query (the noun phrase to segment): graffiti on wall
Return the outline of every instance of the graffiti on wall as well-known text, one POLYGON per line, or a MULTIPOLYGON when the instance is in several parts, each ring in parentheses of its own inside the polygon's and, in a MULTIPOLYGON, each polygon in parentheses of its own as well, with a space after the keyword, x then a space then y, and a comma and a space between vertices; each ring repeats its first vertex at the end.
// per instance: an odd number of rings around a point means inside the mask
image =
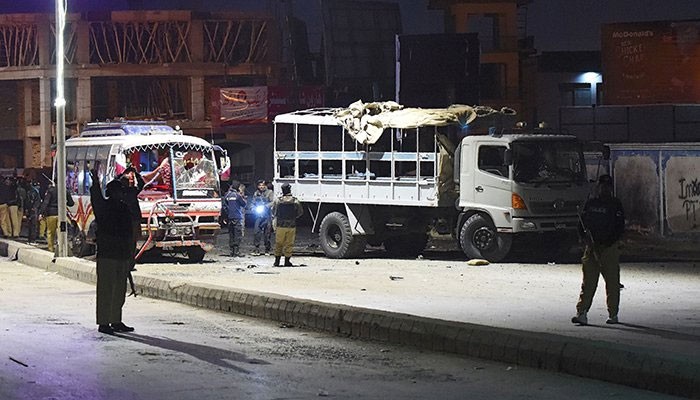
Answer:
POLYGON ((700 168, 698 165, 696 157, 670 157, 667 163, 666 170, 666 210, 668 226, 674 232, 687 232, 700 230, 700 168))

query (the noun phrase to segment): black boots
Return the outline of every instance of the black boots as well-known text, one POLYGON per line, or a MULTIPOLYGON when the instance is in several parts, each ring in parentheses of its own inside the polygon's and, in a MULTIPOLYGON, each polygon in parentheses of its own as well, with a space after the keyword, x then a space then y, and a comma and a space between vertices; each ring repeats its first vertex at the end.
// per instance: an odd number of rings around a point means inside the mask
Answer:
MULTIPOLYGON (((288 267, 292 267, 293 265, 290 260, 292 258, 290 257, 285 257, 285 261, 283 265, 283 266, 288 267)), ((279 256, 275 256, 275 260, 273 264, 273 266, 278 267, 280 266, 280 261, 281 257, 279 256)))
POLYGON ((111 328, 112 328, 114 332, 130 332, 134 331, 134 328, 126 325, 122 322, 118 322, 120 323, 115 323, 111 324, 111 328))

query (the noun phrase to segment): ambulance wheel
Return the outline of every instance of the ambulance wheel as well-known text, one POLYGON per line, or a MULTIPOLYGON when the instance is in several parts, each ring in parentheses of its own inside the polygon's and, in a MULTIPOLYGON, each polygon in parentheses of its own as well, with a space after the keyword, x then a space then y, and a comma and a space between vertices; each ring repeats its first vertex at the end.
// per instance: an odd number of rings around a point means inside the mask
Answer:
POLYGON ((367 241, 365 236, 353 236, 350 224, 347 216, 339 212, 331 212, 323 218, 320 226, 319 233, 320 244, 322 249, 327 257, 336 259, 357 257, 363 253, 365 249, 367 241))
POLYGON ((491 262, 498 262, 504 259, 509 252, 512 244, 512 239, 511 235, 498 233, 495 226, 491 220, 482 214, 475 214, 468 218, 462 227, 460 233, 460 244, 463 251, 470 259, 485 259, 491 262))

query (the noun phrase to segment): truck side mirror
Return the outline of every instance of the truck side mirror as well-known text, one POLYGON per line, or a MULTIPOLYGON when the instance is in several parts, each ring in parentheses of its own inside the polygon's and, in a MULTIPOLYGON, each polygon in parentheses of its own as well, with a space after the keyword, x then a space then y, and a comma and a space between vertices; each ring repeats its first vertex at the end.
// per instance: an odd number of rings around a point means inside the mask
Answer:
POLYGON ((513 160, 512 159, 512 150, 510 149, 506 149, 504 152, 504 165, 508 166, 512 165, 513 160))
POLYGON ((602 151, 602 155, 604 160, 610 160, 611 149, 610 148, 608 145, 604 145, 602 151))

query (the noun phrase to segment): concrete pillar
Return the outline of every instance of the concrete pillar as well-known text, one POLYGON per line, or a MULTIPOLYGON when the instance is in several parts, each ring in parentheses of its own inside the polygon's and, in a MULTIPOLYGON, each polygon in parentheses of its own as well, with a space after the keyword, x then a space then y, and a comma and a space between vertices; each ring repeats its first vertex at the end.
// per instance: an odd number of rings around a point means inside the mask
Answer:
POLYGON ((189 34, 187 38, 187 44, 190 54, 192 63, 199 63, 204 62, 204 30, 203 21, 198 19, 194 19, 189 23, 191 24, 189 34))
POLYGON ((90 50, 89 46, 90 40, 89 22, 81 19, 72 23, 76 24, 76 47, 75 62, 79 65, 86 64, 90 64, 90 50))
POLYGON ((190 108, 189 113, 191 121, 205 121, 205 101, 208 101, 209 97, 205 92, 204 83, 204 77, 200 76, 190 77, 190 108))
POLYGON ((44 77, 40 79, 39 98, 40 122, 40 138, 42 167, 51 167, 51 149, 50 149, 52 142, 52 120, 51 120, 53 101, 51 91, 51 79, 44 77))
POLYGON ((91 109, 92 111, 91 94, 91 81, 90 77, 80 77, 77 79, 76 100, 76 117, 79 128, 84 122, 88 122, 92 120, 91 109))
POLYGON ((23 80, 21 82, 22 100, 23 118, 20 125, 26 129, 27 126, 33 124, 34 117, 32 103, 32 90, 31 81, 23 80))
POLYGON ((42 66, 47 66, 52 64, 51 58, 50 47, 48 44, 49 43, 55 42, 55 36, 51 33, 50 24, 48 20, 44 23, 37 23, 37 43, 45 44, 38 46, 39 64, 42 66))

